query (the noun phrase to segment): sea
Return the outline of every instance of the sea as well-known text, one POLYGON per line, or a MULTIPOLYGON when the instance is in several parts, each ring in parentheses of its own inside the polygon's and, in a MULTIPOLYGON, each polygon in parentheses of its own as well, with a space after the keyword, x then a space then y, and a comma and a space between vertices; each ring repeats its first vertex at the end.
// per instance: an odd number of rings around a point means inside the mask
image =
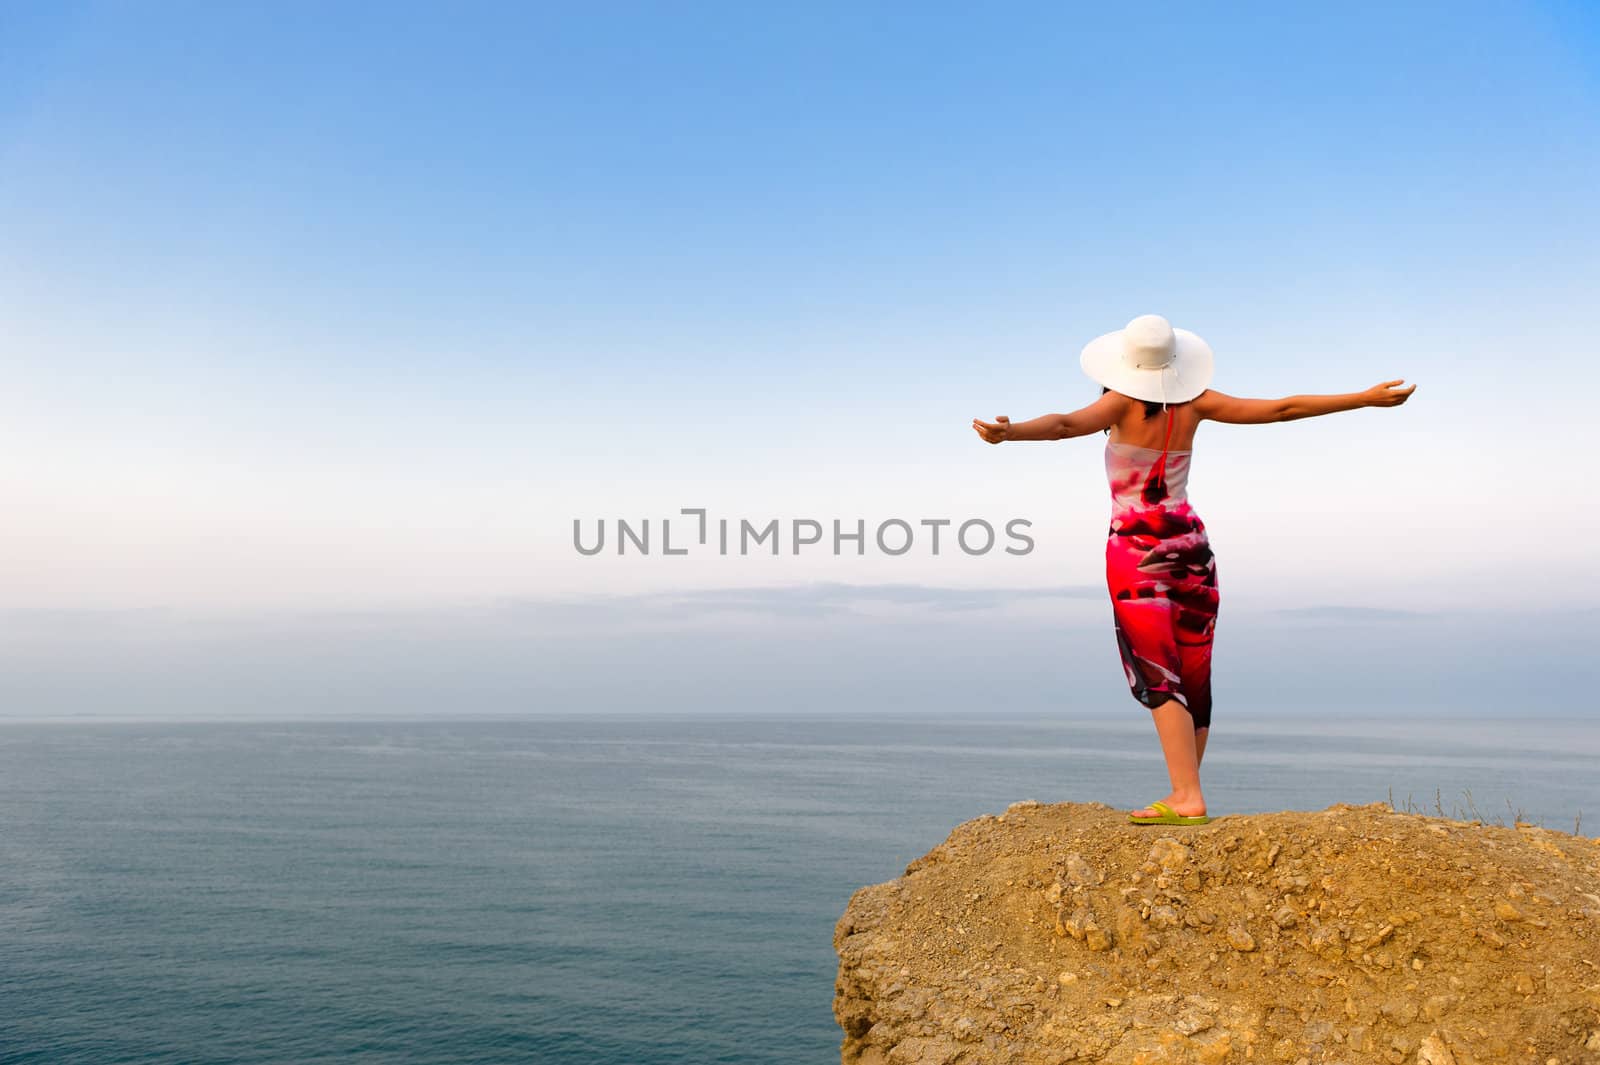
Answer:
MULTIPOLYGON (((832 1017, 834 924, 857 887, 894 878, 962 822, 1025 799, 1141 806, 1169 790, 1149 714, 1119 718, 761 717, 619 717, 428 721, 0 724, 0 1063, 52 1065, 279 1063, 691 1065, 837 1062, 840 1033, 832 1017)), ((1299 721, 1263 717, 1216 722, 1203 764, 1207 803, 1214 815, 1385 801, 1420 811, 1600 835, 1600 723, 1577 718, 1430 719, 1355 714, 1299 721)))

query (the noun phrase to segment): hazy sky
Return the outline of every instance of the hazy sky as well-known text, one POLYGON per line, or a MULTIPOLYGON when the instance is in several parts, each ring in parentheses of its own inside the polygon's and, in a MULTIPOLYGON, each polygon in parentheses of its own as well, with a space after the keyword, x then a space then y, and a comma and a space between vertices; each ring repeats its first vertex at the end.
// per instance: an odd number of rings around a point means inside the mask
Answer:
MULTIPOLYGON (((1428 666, 1469 695, 1494 685, 1460 678, 1485 663, 1440 620, 1512 611, 1521 648, 1503 672, 1592 684, 1593 670, 1565 649, 1600 586, 1587 393, 1600 384, 1595 309, 1600 263, 1600 13, 1580 3, 1289 5, 717 5, 7 4, 0 8, 0 594, 12 705, 91 706, 103 690, 63 680, 70 663, 96 662, 110 685, 160 657, 129 651, 128 625, 225 688, 241 655, 275 677, 306 667, 253 644, 258 625, 334 657, 308 680, 382 702, 361 680, 394 666, 347 619, 375 615, 431 648, 456 647, 428 690, 472 699, 451 677, 502 675, 506 692, 528 692, 526 649, 502 611, 544 609, 541 684, 584 690, 575 662, 598 653, 612 627, 545 625, 597 596, 623 614, 666 589, 693 592, 661 631, 720 625, 765 649, 817 643, 778 602, 807 581, 952 590, 1089 588, 1079 599, 987 599, 946 635, 955 648, 974 625, 1064 645, 1080 610, 1088 663, 1120 684, 1101 589, 1107 499, 1099 439, 987 447, 968 428, 971 417, 1070 410, 1095 398, 1076 361, 1083 342, 1155 311, 1209 339, 1217 354, 1216 388, 1244 396, 1355 390, 1395 376, 1420 383, 1409 405, 1277 426, 1202 428, 1189 491, 1213 536, 1224 599, 1217 667, 1234 617, 1275 632, 1274 610, 1343 608, 1342 629, 1392 648, 1372 609, 1450 659, 1428 666), (661 519, 686 506, 747 520, 1029 519, 1035 551, 847 555, 579 557, 572 520, 661 519), (754 628, 704 597, 735 588, 766 589, 754 628)), ((855 647, 890 647, 929 607, 911 598, 894 617, 848 607, 855 647)), ((612 663, 644 673, 670 653, 612 644, 612 663)), ((1301 642, 1294 673, 1328 668, 1301 642)), ((892 688, 887 665, 850 690, 892 688)))

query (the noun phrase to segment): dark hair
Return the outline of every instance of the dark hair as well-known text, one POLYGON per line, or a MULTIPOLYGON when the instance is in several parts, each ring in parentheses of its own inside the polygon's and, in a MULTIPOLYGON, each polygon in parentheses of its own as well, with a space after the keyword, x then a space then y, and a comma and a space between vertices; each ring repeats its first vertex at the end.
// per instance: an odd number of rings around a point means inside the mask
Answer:
MULTIPOLYGON (((1163 406, 1159 401, 1142 401, 1145 415, 1147 419, 1155 418, 1161 413, 1163 406)), ((1102 386, 1102 395, 1111 391, 1108 387, 1102 386)), ((1109 433, 1109 427, 1104 432, 1109 433)))

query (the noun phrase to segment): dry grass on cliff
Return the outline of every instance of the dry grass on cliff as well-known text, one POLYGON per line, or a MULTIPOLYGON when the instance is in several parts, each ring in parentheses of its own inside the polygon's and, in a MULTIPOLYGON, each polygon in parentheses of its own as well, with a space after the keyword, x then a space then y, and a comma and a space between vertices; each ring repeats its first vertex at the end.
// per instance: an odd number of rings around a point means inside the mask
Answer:
POLYGON ((1067 1062, 1152 1063, 1362 1063, 1600 1065, 1600 841, 1522 823, 1502 826, 1395 810, 1391 804, 1336 805, 1322 811, 1223 816, 1199 827, 1134 826, 1105 804, 1023 804, 965 823, 897 880, 858 890, 835 930, 840 962, 835 1001, 844 1065, 1060 1065, 1067 1062))

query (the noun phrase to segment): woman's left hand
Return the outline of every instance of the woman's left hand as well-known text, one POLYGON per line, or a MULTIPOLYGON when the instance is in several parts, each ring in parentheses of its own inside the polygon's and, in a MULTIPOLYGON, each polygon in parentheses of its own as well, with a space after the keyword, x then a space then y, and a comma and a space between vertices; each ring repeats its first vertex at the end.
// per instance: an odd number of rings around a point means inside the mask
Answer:
POLYGON ((1010 424, 1008 416, 1001 415, 996 417, 996 422, 987 422, 977 419, 973 419, 973 428, 987 443, 996 444, 1008 439, 1010 424))

